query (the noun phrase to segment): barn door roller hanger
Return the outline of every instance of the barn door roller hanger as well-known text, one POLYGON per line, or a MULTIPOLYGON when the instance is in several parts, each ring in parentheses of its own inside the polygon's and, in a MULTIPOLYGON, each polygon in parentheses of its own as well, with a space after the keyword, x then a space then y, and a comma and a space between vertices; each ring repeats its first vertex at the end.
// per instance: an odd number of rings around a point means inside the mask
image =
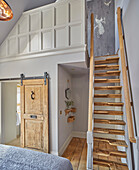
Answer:
POLYGON ((28 77, 27 76, 26 78, 24 74, 20 74, 21 82, 21 87, 23 84, 23 80, 27 80, 36 79, 44 79, 44 85, 46 85, 46 79, 49 79, 49 74, 46 72, 44 72, 44 76, 28 77))

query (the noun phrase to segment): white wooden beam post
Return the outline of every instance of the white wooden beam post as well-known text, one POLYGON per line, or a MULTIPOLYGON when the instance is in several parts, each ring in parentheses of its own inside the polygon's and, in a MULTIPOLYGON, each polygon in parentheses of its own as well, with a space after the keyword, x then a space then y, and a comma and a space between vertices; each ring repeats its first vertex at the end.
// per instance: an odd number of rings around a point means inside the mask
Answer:
POLYGON ((137 157, 136 162, 137 160, 137 166, 136 170, 139 170, 139 137, 136 137, 137 147, 137 157))
POLYGON ((93 132, 88 131, 87 134, 87 147, 88 145, 87 152, 87 170, 93 170, 93 132))

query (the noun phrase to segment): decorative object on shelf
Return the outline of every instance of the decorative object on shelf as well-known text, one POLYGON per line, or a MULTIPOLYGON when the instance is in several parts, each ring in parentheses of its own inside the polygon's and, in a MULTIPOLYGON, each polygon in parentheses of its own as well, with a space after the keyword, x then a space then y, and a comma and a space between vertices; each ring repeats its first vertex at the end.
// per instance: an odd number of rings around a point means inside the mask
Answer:
POLYGON ((74 103, 71 99, 71 101, 65 101, 66 105, 66 107, 67 109, 72 108, 70 107, 74 105, 74 103))
POLYGON ((10 6, 8 4, 5 0, 0 0, 0 21, 8 21, 12 19, 13 17, 13 13, 10 6))
POLYGON ((67 87, 65 91, 65 96, 67 100, 68 98, 68 101, 71 97, 71 89, 69 87, 69 80, 67 80, 67 87))
POLYGON ((69 109, 65 109, 65 115, 69 114, 70 112, 75 113, 76 112, 76 108, 73 108, 69 109))
MULTIPOLYGON (((71 96, 72 93, 71 89, 70 88, 69 80, 67 80, 67 88, 65 90, 65 98, 68 100, 65 101, 66 107, 65 111, 65 115, 67 115, 71 113, 75 113, 76 112, 76 108, 74 107, 74 103, 71 96)), ((73 122, 75 120, 75 116, 69 115, 68 119, 67 120, 68 123, 73 122)))
POLYGON ((68 123, 71 123, 75 121, 75 116, 69 116, 67 120, 68 123))

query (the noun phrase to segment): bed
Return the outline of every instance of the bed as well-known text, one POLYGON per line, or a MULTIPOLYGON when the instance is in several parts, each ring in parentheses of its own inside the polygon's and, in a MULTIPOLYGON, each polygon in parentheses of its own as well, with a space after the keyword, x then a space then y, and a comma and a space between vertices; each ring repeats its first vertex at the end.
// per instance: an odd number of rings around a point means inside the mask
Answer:
POLYGON ((73 170, 72 166, 69 160, 61 157, 56 156, 49 154, 44 153, 30 150, 16 147, 4 145, 0 145, 0 170, 73 170))

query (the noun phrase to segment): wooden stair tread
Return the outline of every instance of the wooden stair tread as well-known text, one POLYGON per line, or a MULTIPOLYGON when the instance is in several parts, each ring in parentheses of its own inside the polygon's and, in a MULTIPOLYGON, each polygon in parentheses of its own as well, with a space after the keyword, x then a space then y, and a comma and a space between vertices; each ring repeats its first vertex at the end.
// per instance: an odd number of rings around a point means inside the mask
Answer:
POLYGON ((119 111, 107 110, 94 110, 94 114, 98 114, 111 115, 123 115, 123 111, 119 111))
POLYGON ((121 71, 107 71, 108 74, 115 73, 121 73, 121 71))
POLYGON ((93 151, 93 155, 101 156, 105 156, 109 157, 110 156, 114 156, 123 158, 127 158, 127 156, 126 152, 120 151, 115 151, 106 149, 108 150, 105 150, 97 148, 94 148, 93 151))
POLYGON ((121 102, 94 102, 94 105, 97 106, 123 106, 125 104, 121 102))
POLYGON ((127 164, 123 163, 116 162, 108 160, 98 159, 94 158, 93 160, 93 164, 96 165, 107 167, 111 168, 111 170, 128 170, 128 168, 127 164))
POLYGON ((118 120, 104 119, 96 119, 95 117, 94 122, 94 123, 98 123, 107 124, 122 125, 123 125, 127 124, 122 120, 118 120))
POLYGON ((119 57, 109 57, 111 58, 107 58, 104 60, 95 60, 95 64, 105 64, 114 63, 118 63, 119 59, 119 57))
POLYGON ((114 69, 119 69, 119 65, 95 65, 95 70, 100 70, 105 69, 103 70, 107 69, 105 70, 109 69, 111 70, 114 69))
POLYGON ((123 96, 120 94, 94 94, 94 97, 97 98, 121 98, 123 96))
POLYGON ((122 86, 101 86, 99 87, 94 87, 94 90, 121 90, 122 86))
POLYGON ((118 54, 114 54, 112 55, 105 55, 99 56, 95 56, 95 58, 106 57, 111 57, 112 59, 112 56, 115 56, 113 57, 118 56, 118 54))
POLYGON ((116 140, 114 139, 100 138, 94 137, 94 141, 99 141, 100 142, 101 141, 109 143, 111 145, 115 146, 119 146, 128 147, 128 146, 125 141, 121 140, 117 140, 116 138, 116 140))
POLYGON ((109 76, 119 76, 121 72, 122 71, 105 71, 107 72, 95 73, 94 74, 95 77, 102 76, 100 77, 109 76))
POLYGON ((94 83, 120 83, 120 79, 94 79, 94 83))
POLYGON ((94 133, 98 133, 107 134, 122 135, 125 135, 125 131, 124 130, 112 129, 98 128, 94 127, 94 133))

